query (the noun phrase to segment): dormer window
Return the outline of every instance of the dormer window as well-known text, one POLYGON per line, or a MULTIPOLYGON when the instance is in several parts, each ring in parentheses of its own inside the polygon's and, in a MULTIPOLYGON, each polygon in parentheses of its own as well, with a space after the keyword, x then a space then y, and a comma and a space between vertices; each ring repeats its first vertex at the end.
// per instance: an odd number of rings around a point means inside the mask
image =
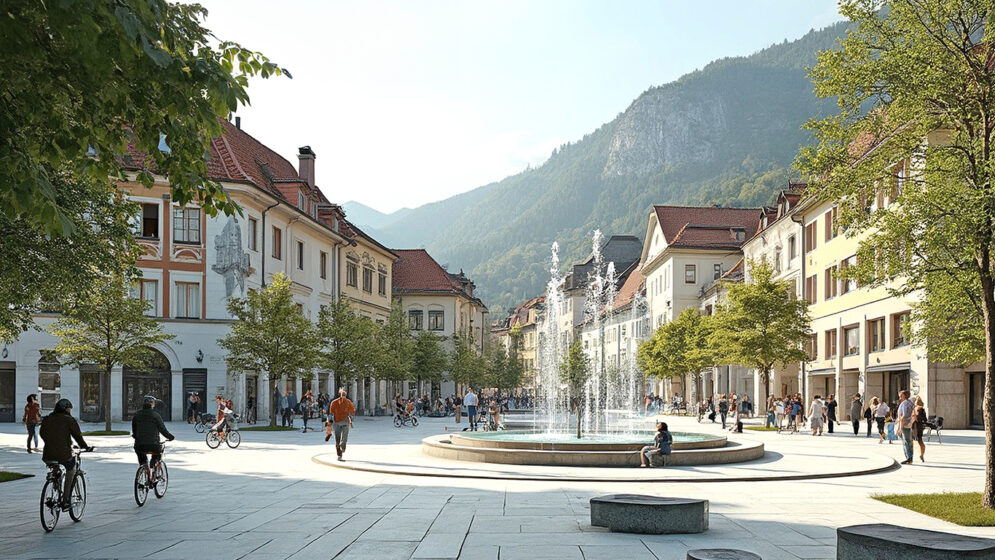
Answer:
MULTIPOLYGON (((736 241, 741 241, 745 240, 745 231, 741 229, 737 229, 733 230, 733 235, 736 241)), ((766 223, 766 219, 765 217, 765 221, 766 223)))
POLYGON ((298 200, 297 207, 303 211, 307 211, 307 207, 304 194, 302 190, 298 190, 298 200))

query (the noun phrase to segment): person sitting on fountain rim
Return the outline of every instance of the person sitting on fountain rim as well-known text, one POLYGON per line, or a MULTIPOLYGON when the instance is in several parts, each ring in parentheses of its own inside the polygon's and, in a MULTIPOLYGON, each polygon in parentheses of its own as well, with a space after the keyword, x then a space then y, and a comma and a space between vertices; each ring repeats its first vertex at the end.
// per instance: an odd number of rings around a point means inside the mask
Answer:
POLYGON ((641 467, 653 467, 653 458, 659 456, 661 461, 661 466, 665 466, 665 457, 671 453, 671 446, 673 438, 665 422, 658 422, 653 445, 643 447, 640 452, 641 467))

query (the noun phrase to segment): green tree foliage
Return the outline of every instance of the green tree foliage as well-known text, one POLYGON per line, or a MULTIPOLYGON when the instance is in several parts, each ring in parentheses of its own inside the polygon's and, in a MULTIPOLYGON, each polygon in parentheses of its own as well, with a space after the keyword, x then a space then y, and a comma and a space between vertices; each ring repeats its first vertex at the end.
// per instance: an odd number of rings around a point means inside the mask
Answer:
POLYGON ((336 386, 371 375, 375 369, 378 352, 378 332, 380 327, 370 319, 356 314, 348 299, 341 298, 335 302, 323 307, 320 313, 316 327, 321 349, 320 364, 334 373, 336 386))
POLYGON ((411 336, 406 316, 399 302, 393 305, 387 321, 378 331, 377 344, 377 352, 378 356, 376 371, 378 380, 403 381, 412 379, 412 374, 414 363, 414 349, 415 343, 411 336))
POLYGON ((456 383, 457 387, 470 385, 479 387, 481 383, 485 381, 486 365, 484 358, 480 356, 473 339, 468 333, 461 332, 456 334, 453 341, 453 350, 450 354, 448 368, 451 379, 456 383))
POLYGON ((498 396, 503 391, 507 392, 521 385, 524 369, 514 350, 509 351, 500 341, 493 340, 489 345, 485 355, 486 365, 485 384, 498 390, 498 396))
POLYGON ((103 285, 107 274, 132 274, 136 255, 133 231, 128 219, 134 215, 135 206, 119 198, 108 182, 75 177, 66 172, 53 176, 56 202, 63 210, 64 217, 72 224, 71 233, 61 237, 49 235, 46 229, 26 218, 14 218, 0 210, 0 297, 0 340, 9 341, 17 338, 20 332, 33 325, 33 315, 39 311, 58 309, 65 303, 83 298, 103 285))
MULTIPOLYGON (((231 298, 228 302, 228 311, 235 319, 228 334, 217 342, 225 351, 228 368, 235 371, 267 373, 271 384, 266 394, 272 394, 278 380, 284 377, 311 380, 314 375, 314 369, 320 362, 320 340, 316 328, 304 315, 294 301, 290 290, 291 282, 283 273, 279 273, 263 289, 249 290, 245 298, 231 298)), ((275 423, 276 412, 273 408, 270 415, 271 423, 275 423)))
POLYGON ((986 372, 984 408, 986 436, 986 483, 983 504, 995 509, 995 384, 992 379, 995 356, 995 125, 995 66, 992 62, 994 4, 985 0, 884 1, 846 0, 840 3, 840 12, 856 24, 838 51, 822 53, 811 73, 817 95, 839 98, 839 113, 808 124, 820 142, 800 153, 797 163, 803 171, 822 178, 816 195, 840 203, 840 221, 853 234, 868 232, 859 245, 857 273, 866 281, 889 286, 898 297, 916 293, 916 317, 924 322, 918 341, 929 339, 929 355, 963 361, 984 357, 986 372), (881 194, 890 204, 876 204, 881 194))
POLYGON ((758 371, 764 384, 766 402, 770 392, 770 375, 775 364, 785 364, 808 359, 802 347, 809 335, 810 320, 807 301, 793 297, 793 287, 787 282, 774 280, 772 268, 764 261, 748 263, 750 282, 729 283, 726 302, 712 318, 712 328, 708 340, 719 365, 742 365, 754 368, 758 371))
POLYGON ((710 317, 703 317, 697 308, 688 308, 683 311, 672 321, 660 326, 649 339, 640 344, 637 355, 637 362, 642 371, 658 379, 683 378, 689 374, 695 382, 696 387, 701 371, 716 364, 716 358, 714 349, 709 340, 711 329, 710 317))
POLYGON ((448 363, 448 358, 443 345, 444 339, 430 331, 419 331, 418 335, 414 337, 412 375, 420 388, 423 381, 435 383, 442 381, 442 375, 448 363))
MULTIPOLYGON (((148 302, 132 297, 130 291, 133 278, 124 274, 116 273, 101 277, 89 285, 91 291, 68 298, 62 309, 62 317, 52 326, 51 332, 60 339, 55 349, 64 365, 98 364, 102 369, 104 376, 104 386, 109 388, 111 371, 117 365, 136 367, 144 367, 154 355, 150 347, 172 339, 174 335, 163 333, 160 322, 144 314, 148 311, 148 302)), ((103 405, 106 431, 111 431, 111 390, 106 390, 103 405)))
POLYGON ((73 229, 72 208, 60 205, 58 175, 64 168, 99 181, 119 176, 130 144, 146 158, 138 180, 151 186, 151 170, 169 177, 173 201, 182 204, 199 199, 207 213, 235 211, 235 206, 221 186, 209 178, 205 156, 211 139, 223 132, 219 120, 248 102, 248 77, 277 75, 286 72, 263 56, 232 42, 218 39, 201 24, 207 12, 200 5, 158 0, 80 0, 68 2, 41 2, 14 0, 4 4, 0 27, 0 172, 0 215, 44 226, 51 233, 70 233, 73 229), (169 151, 159 151, 160 135, 164 135, 169 151))
POLYGON ((584 351, 580 341, 575 341, 569 348, 562 361, 559 365, 560 381, 568 387, 571 397, 571 403, 577 417, 576 435, 579 440, 582 436, 582 425, 581 398, 584 388, 592 373, 591 363, 584 351))

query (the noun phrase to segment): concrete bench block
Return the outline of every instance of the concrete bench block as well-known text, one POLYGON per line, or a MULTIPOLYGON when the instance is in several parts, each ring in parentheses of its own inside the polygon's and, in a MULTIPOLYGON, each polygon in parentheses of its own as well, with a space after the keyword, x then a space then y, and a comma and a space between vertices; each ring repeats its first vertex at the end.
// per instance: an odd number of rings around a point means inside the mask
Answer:
POLYGON ((732 549, 697 549, 688 551, 686 558, 688 560, 762 560, 762 557, 754 553, 742 550, 732 549))
POLYGON ((605 527, 614 532, 654 534, 687 533, 701 533, 708 529, 708 500, 673 498, 628 494, 617 494, 592 498, 590 502, 591 510, 591 522, 593 526, 605 527))
POLYGON ((910 558, 917 560, 952 560, 956 559, 995 560, 995 540, 920 529, 903 527, 887 524, 867 524, 838 528, 837 533, 837 560, 906 560, 910 558))

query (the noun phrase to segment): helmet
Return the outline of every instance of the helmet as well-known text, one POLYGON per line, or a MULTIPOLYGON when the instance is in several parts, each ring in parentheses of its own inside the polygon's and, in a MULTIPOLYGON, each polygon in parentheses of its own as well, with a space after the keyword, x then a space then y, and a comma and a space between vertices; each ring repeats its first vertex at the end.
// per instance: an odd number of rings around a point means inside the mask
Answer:
POLYGON ((146 408, 151 408, 155 406, 157 400, 155 396, 149 395, 143 396, 143 406, 146 408))
POLYGON ((72 403, 67 399, 63 398, 56 402, 54 409, 55 412, 64 412, 73 407, 72 403))

